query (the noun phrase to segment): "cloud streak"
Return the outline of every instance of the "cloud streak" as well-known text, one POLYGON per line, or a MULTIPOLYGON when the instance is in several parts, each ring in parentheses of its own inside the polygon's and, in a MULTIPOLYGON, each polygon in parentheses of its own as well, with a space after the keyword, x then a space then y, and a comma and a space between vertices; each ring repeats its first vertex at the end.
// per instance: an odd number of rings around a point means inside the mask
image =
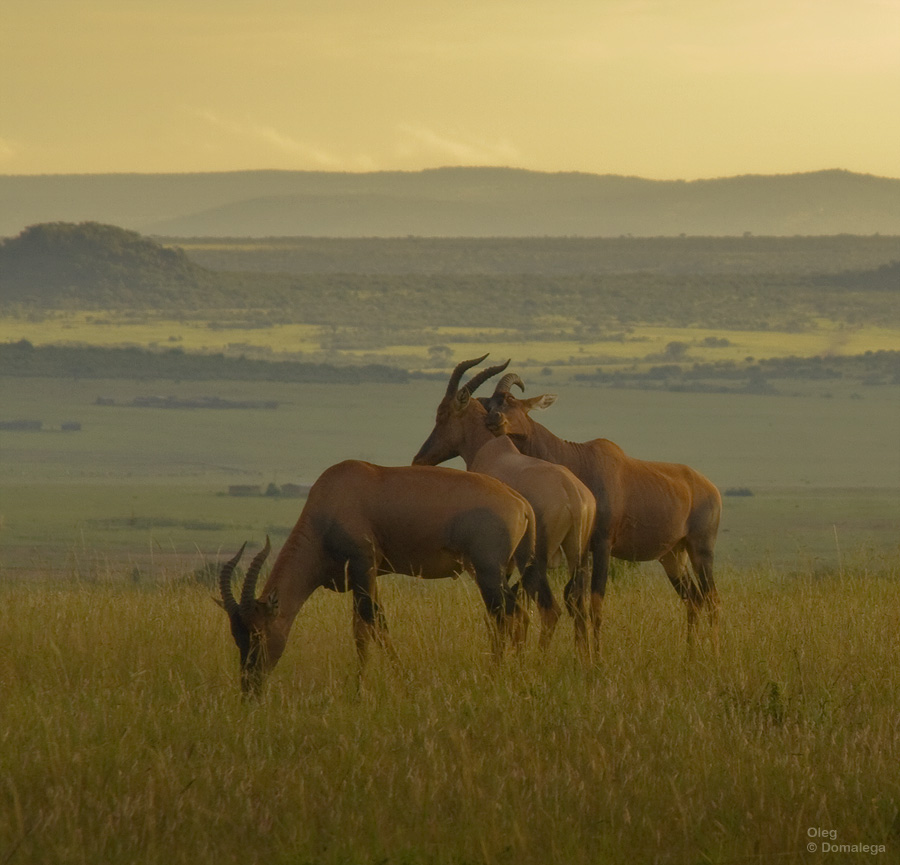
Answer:
POLYGON ((449 159, 457 163, 481 165, 494 165, 498 164, 519 166, 522 162, 522 156, 518 149, 508 140, 490 142, 449 136, 436 131, 422 124, 405 122, 396 127, 400 137, 398 148, 400 155, 411 157, 422 155, 426 158, 432 156, 442 159, 449 159))
POLYGON ((264 145, 268 150, 293 157, 300 161, 320 168, 338 170, 342 168, 342 160, 327 150, 293 138, 273 126, 250 121, 243 122, 223 117, 210 109, 201 109, 195 113, 210 126, 237 138, 243 139, 247 142, 264 145))

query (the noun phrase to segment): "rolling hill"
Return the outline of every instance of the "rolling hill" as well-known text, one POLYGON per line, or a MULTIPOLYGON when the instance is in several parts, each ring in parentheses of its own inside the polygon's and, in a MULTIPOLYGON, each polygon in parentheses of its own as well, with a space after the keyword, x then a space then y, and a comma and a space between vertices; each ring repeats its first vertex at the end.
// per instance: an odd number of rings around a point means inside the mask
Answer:
POLYGON ((165 303, 173 295, 203 297, 213 281, 204 269, 189 260, 182 250, 165 247, 132 231, 92 222, 76 224, 57 222, 32 226, 17 236, 0 242, 0 301, 7 303, 23 302, 49 306, 77 303, 89 298, 98 306, 120 303, 124 296, 142 304, 165 303))
POLYGON ((184 237, 216 236, 239 237, 300 236, 362 237, 423 236, 443 237, 603 236, 699 236, 881 234, 900 235, 900 181, 836 170, 793 175, 749 176, 691 181, 653 181, 640 178, 576 173, 544 173, 502 168, 446 168, 415 172, 344 173, 267 171, 170 175, 84 175, 0 176, 0 236, 13 236, 34 223, 60 221, 109 223, 155 236, 184 237))

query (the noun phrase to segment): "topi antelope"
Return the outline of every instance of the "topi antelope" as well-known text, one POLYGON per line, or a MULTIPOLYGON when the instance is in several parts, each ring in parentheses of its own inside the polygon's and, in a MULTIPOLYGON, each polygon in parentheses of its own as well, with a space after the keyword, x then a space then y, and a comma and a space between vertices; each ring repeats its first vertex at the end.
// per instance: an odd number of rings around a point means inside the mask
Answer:
POLYGON ((578 444, 561 439, 530 417, 529 411, 550 407, 557 398, 552 393, 522 400, 509 393, 512 385, 525 389, 520 377, 508 373, 499 381, 492 396, 486 402, 488 427, 496 436, 508 435, 522 453, 568 467, 591 490, 596 500, 596 522, 591 540, 592 564, 590 613, 596 646, 599 640, 602 604, 605 593, 610 557, 633 561, 660 560, 671 583, 687 606, 688 644, 692 643, 698 612, 705 604, 708 609, 714 646, 717 641, 718 595, 713 577, 713 557, 722 504, 718 489, 706 477, 684 465, 629 458, 617 444, 602 438, 578 444), (696 580, 692 580, 688 563, 692 566, 696 580))
MULTIPOLYGON (((534 559, 522 576, 522 585, 529 598, 536 598, 542 621, 540 644, 543 649, 548 646, 559 617, 559 609, 548 582, 548 567, 564 556, 570 578, 564 591, 567 607, 574 617, 582 609, 590 540, 595 514, 595 500, 589 489, 565 467, 521 454, 506 436, 496 437, 486 428, 487 410, 472 394, 486 380, 504 370, 509 362, 481 370, 461 388, 460 381, 464 373, 485 359, 486 355, 480 358, 461 362, 453 370, 445 393, 437 409, 435 426, 413 460, 413 465, 435 465, 460 455, 469 470, 486 474, 499 479, 523 495, 533 507, 536 519, 536 542, 534 559)), ((575 630, 580 650, 586 651, 584 627, 575 630)))
POLYGON ((258 692, 265 677, 283 654, 294 618, 311 593, 320 587, 353 593, 353 629, 361 671, 372 639, 388 647, 386 622, 377 600, 376 578, 379 573, 399 573, 428 578, 453 577, 466 570, 473 574, 490 617, 493 651, 499 658, 506 638, 519 643, 524 636, 525 614, 507 580, 515 565, 523 573, 534 551, 534 514, 526 499, 493 478, 441 467, 383 467, 351 459, 328 468, 314 484, 298 520, 280 552, 260 596, 256 596, 256 581, 269 550, 269 543, 255 556, 245 576, 239 602, 232 593, 231 578, 244 548, 220 569, 221 604, 229 615, 232 635, 240 651, 241 685, 245 694, 258 692))

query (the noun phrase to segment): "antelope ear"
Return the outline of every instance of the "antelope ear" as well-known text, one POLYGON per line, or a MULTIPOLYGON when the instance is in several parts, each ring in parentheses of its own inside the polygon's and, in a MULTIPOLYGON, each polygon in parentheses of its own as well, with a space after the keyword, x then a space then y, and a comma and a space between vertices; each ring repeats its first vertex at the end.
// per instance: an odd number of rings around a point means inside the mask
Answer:
POLYGON ((271 617, 277 616, 279 607, 279 602, 277 594, 277 590, 273 590, 268 597, 263 603, 266 616, 271 617))
POLYGON ((458 390, 453 399, 453 408, 454 412, 459 413, 465 409, 469 402, 471 394, 467 386, 458 390))
POLYGON ((532 409, 542 410, 550 407, 557 401, 557 394, 544 394, 539 396, 528 399, 526 399, 520 401, 526 405, 526 410, 534 410, 532 409))

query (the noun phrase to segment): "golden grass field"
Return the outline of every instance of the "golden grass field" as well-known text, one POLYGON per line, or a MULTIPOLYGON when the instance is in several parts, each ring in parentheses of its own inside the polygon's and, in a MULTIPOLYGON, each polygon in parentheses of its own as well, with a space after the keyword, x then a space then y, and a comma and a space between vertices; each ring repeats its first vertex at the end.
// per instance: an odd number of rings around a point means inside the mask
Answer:
POLYGON ((428 584, 404 578, 382 578, 383 601, 400 662, 398 669, 376 652, 358 690, 348 597, 319 591, 301 611, 289 647, 259 703, 240 701, 236 653, 223 615, 203 589, 176 581, 133 587, 112 574, 86 582, 0 583, 0 760, 0 862, 45 864, 178 863, 515 863, 818 863, 897 860, 900 855, 900 666, 900 574, 897 559, 868 559, 827 575, 755 569, 721 571, 722 645, 717 658, 704 638, 691 658, 685 654, 683 614, 663 575, 620 574, 608 593, 602 661, 588 669, 573 660, 571 623, 563 622, 547 655, 538 653, 532 633, 525 653, 492 666, 478 591, 468 579, 428 584), (822 843, 875 848, 878 855, 823 851, 822 843))

